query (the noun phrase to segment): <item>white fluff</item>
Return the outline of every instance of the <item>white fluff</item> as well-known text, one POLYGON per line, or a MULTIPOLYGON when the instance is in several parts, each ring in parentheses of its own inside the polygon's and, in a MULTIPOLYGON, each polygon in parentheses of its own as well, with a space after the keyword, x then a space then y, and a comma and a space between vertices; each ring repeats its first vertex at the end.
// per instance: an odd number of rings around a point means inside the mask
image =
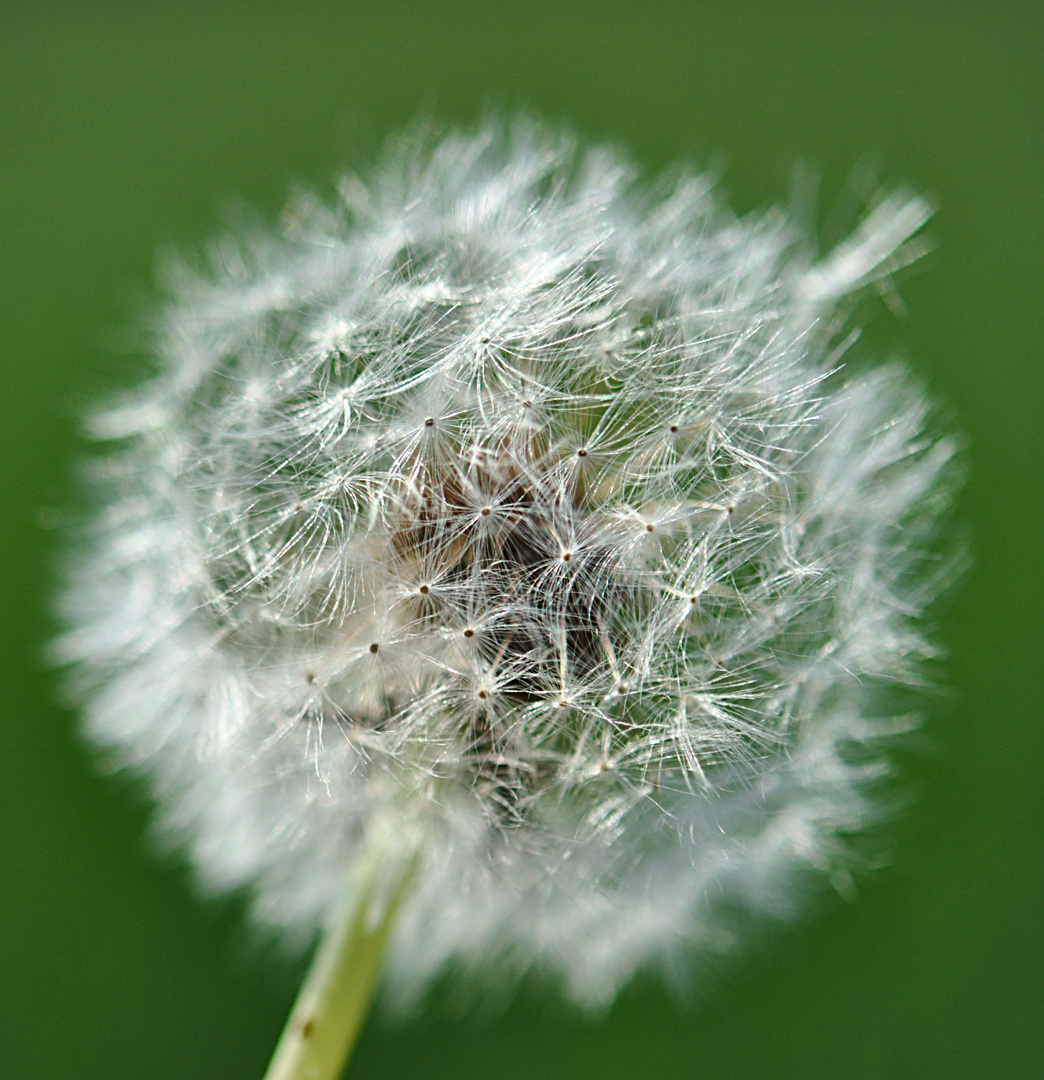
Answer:
POLYGON ((881 688, 911 681, 928 650, 916 622, 932 591, 923 574, 952 445, 925 435, 923 402, 894 365, 847 379, 835 369, 848 295, 901 265, 929 210, 919 197, 893 193, 872 209, 853 237, 818 263, 781 213, 736 221, 695 176, 653 197, 612 152, 578 153, 569 139, 523 122, 509 130, 398 143, 368 181, 346 180, 337 206, 299 199, 280 232, 219 245, 207 275, 180 274, 155 336, 156 377, 94 419, 94 433, 110 447, 98 470, 103 503, 63 596, 62 656, 75 670, 91 739, 150 778, 165 826, 182 840, 201 879, 215 889, 252 888, 257 918, 304 944, 327 919, 366 835, 382 829, 421 847, 416 887, 396 926, 387 973, 407 998, 454 960, 517 974, 536 962, 583 1003, 605 1002, 640 966, 671 965, 681 950, 725 947, 736 912, 784 915, 809 868, 843 886, 851 861, 844 838, 876 817, 866 786, 884 767, 872 744, 895 727, 881 688))

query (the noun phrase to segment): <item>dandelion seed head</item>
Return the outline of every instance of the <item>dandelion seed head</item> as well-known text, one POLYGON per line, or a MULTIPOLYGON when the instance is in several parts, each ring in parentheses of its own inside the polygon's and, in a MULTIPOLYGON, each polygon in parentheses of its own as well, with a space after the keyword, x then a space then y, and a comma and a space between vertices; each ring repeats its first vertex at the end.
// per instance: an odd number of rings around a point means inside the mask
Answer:
POLYGON ((222 243, 205 274, 179 273, 155 334, 156 376, 92 421, 106 449, 102 505, 61 599, 68 629, 58 646, 81 690, 90 737, 151 779, 163 819, 209 887, 252 889, 257 917, 303 943, 328 919, 347 869, 374 826, 421 839, 417 886, 396 925, 388 976, 404 992, 417 992, 449 964, 552 971, 578 1001, 602 1003, 642 965, 671 967, 680 948, 720 948, 735 908, 775 916, 787 910, 806 871, 849 882, 853 856, 841 838, 876 818, 867 786, 881 771, 874 742, 894 725, 876 713, 882 687, 911 681, 930 650, 917 622, 934 589, 926 573, 954 445, 927 432, 925 401, 896 365, 849 377, 837 370, 840 335, 852 297, 911 258, 911 240, 930 212, 922 198, 897 192, 880 199, 848 241, 818 262, 783 214, 734 219, 700 177, 683 177, 666 195, 653 196, 613 152, 579 152, 570 137, 522 122, 510 128, 395 143, 368 182, 346 181, 335 206, 301 198, 279 233, 222 243))

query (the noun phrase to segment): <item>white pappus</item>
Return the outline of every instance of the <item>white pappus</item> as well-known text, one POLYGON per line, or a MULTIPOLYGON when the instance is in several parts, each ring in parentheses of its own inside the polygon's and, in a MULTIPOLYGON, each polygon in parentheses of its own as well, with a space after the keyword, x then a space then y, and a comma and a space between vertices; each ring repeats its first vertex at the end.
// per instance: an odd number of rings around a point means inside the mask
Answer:
POLYGON ((918 254, 910 240, 931 213, 923 198, 899 192, 880 197, 850 239, 821 259, 783 213, 735 219, 695 174, 653 193, 613 151, 578 151, 569 136, 526 122, 464 134, 399 140, 366 182, 345 179, 336 206, 299 198, 277 232, 223 241, 205 273, 180 272, 152 334, 155 376, 90 421, 105 450, 94 462, 99 507, 63 587, 61 657, 70 664, 91 740, 150 779, 164 827, 183 842, 201 881, 215 890, 250 888, 257 918, 303 945, 328 921, 353 861, 375 835, 416 860, 413 885, 394 925, 385 977, 406 1000, 451 964, 493 968, 509 978, 536 964, 582 1003, 604 1003, 641 966, 671 967, 680 953, 726 947, 737 913, 786 914, 810 869, 844 888, 852 858, 846 838, 878 816, 868 786, 888 768, 875 743, 895 728, 887 688, 914 682, 929 648, 918 622, 937 585, 933 530, 948 501, 953 442, 926 432, 926 402, 895 364, 852 376, 840 370, 849 300, 918 254))

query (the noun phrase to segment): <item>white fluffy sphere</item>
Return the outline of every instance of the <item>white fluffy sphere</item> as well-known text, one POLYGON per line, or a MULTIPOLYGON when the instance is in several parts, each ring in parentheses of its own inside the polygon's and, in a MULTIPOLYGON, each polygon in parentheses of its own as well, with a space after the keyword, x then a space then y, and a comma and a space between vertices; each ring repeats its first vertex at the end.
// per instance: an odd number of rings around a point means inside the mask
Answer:
POLYGON ((925 404, 894 365, 849 378, 839 371, 845 301, 904 262, 929 209, 917 196, 883 196, 850 239, 820 261, 782 213, 737 221, 698 176, 651 195, 612 152, 577 153, 569 138, 523 123, 510 130, 398 143, 366 183, 347 179, 333 208, 302 199, 287 212, 283 231, 219 245, 207 275, 180 274, 154 335, 155 377, 92 421, 109 450, 99 461, 101 507, 64 594, 63 657, 75 667, 91 738, 150 779, 166 827, 183 841, 202 880, 215 889, 251 888, 257 917, 304 943, 329 917, 352 862, 377 833, 419 853, 415 887, 396 924, 388 974, 402 991, 416 991, 451 961, 553 970, 577 1000, 603 1002, 640 966, 670 962, 682 947, 722 947, 735 912, 783 913, 809 867, 843 886, 849 865, 844 838, 876 816, 865 787, 884 767, 873 743, 895 726, 881 688, 910 680, 927 649, 916 622, 933 589, 923 577, 953 444, 925 435, 925 404))

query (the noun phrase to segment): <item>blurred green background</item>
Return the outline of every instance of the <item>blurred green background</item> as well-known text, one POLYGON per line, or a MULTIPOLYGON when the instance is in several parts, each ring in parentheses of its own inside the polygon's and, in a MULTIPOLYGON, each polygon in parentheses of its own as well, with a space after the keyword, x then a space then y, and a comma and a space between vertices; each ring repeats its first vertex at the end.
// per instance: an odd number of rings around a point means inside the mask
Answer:
POLYGON ((942 704, 902 763, 917 800, 893 829, 897 857, 855 904, 826 901, 819 916, 766 940, 704 982, 700 997, 679 1005, 653 982, 632 987, 607 1017, 584 1020, 530 988, 502 1015, 456 1014, 443 1005, 406 1024, 370 1023, 348 1072, 351 1077, 789 1078, 1018 1078, 1044 1075, 1042 594, 1041 371, 1044 312, 1044 19, 1041 4, 533 3, 348 6, 9 3, 0 12, 0 632, 2 636, 0 794, 0 1076, 14 1078, 259 1078, 294 992, 297 971, 254 950, 234 903, 196 902, 184 869, 151 858, 143 833, 148 804, 134 784, 99 779, 40 659, 59 536, 54 509, 70 503, 77 403, 130 372, 111 347, 151 289, 156 252, 172 242, 192 250, 220 225, 223 205, 236 197, 272 216, 298 180, 327 191, 341 164, 368 160, 387 134, 424 112, 455 123, 521 104, 628 148, 652 171, 679 157, 725 161, 723 188, 741 211, 784 197, 796 161, 813 163, 834 194, 868 153, 883 164, 885 180, 906 180, 937 197, 936 254, 902 286, 910 318, 876 313, 870 338, 903 349, 969 438, 971 475, 957 515, 973 532, 976 567, 942 622, 955 698, 942 704))

